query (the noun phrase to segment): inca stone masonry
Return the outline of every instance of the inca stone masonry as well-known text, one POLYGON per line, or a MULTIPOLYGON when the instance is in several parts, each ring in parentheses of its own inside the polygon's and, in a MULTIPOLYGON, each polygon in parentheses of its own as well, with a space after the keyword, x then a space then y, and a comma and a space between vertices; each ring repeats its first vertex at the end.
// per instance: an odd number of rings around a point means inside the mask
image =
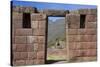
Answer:
POLYGON ((50 16, 61 16, 65 17, 66 29, 66 53, 65 51, 66 57, 66 61, 70 62, 72 60, 90 61, 93 61, 97 59, 97 9, 82 9, 73 11, 65 10, 53 10, 49 9, 45 10, 37 10, 37 8, 29 7, 22 7, 14 6, 12 7, 11 18, 12 19, 11 26, 11 61, 11 65, 15 66, 24 65, 44 64, 46 63, 47 43, 47 37, 48 23, 48 19, 46 19, 50 16))

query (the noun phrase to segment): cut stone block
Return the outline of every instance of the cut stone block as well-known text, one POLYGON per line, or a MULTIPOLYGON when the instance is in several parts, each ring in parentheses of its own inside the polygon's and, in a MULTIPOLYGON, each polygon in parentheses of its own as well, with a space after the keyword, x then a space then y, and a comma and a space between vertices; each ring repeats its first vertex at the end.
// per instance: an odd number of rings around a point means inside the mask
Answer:
POLYGON ((17 60, 13 61, 13 63, 14 66, 19 66, 26 65, 26 61, 24 60, 17 60))
POLYGON ((87 23, 86 24, 86 28, 91 28, 96 29, 97 27, 97 23, 95 22, 90 22, 92 23, 89 22, 87 23))
POLYGON ((84 50, 84 51, 85 56, 89 56, 87 57, 92 56, 97 56, 97 50, 95 49, 87 49, 89 50, 84 50))
POLYGON ((97 14, 97 9, 80 9, 78 10, 74 10, 70 11, 70 14, 97 14))
POLYGON ((67 10, 56 10, 52 9, 48 10, 50 9, 46 9, 44 10, 39 10, 39 13, 46 14, 48 16, 64 16, 70 12, 67 10))
POLYGON ((34 45, 34 51, 38 51, 39 49, 38 50, 39 44, 37 43, 32 44, 34 45))
POLYGON ((28 53, 26 52, 14 52, 13 55, 13 59, 16 60, 26 60, 28 57, 28 53))
POLYGON ((68 33, 70 35, 76 35, 78 33, 78 29, 68 29, 68 32, 65 33, 68 33))
POLYGON ((27 44, 31 44, 39 42, 38 41, 38 36, 27 36, 27 44))
POLYGON ((23 14, 24 13, 13 12, 12 15, 12 19, 15 20, 22 20, 23 14))
POLYGON ((41 44, 45 43, 45 36, 38 36, 38 43, 41 44))
POLYGON ((66 20, 67 18, 66 23, 67 25, 68 23, 68 28, 70 28, 75 29, 80 28, 80 15, 78 14, 69 14, 65 17, 67 17, 66 20))
POLYGON ((28 60, 33 60, 37 58, 37 53, 35 52, 28 52, 28 60))
POLYGON ((84 49, 96 49, 97 47, 97 43, 95 42, 80 42, 81 47, 79 48, 84 49))
POLYGON ((44 51, 40 51, 38 52, 37 53, 37 59, 43 59, 44 61, 45 57, 44 59, 45 56, 44 51))
POLYGON ((35 64, 44 64, 45 62, 45 60, 41 59, 36 59, 34 63, 35 64))
POLYGON ((18 28, 22 28, 22 21, 20 20, 13 20, 12 23, 12 28, 14 29, 18 28))
POLYGON ((92 56, 96 56, 97 54, 96 49, 88 49, 86 50, 73 50, 73 53, 74 57, 85 57, 92 56))
POLYGON ((97 22, 97 15, 93 14, 95 15, 86 15, 86 22, 97 22))
POLYGON ((13 51, 20 52, 26 52, 27 50, 26 51, 27 45, 25 44, 13 44, 13 51))
POLYGON ((45 28, 41 29, 43 28, 39 29, 33 29, 33 34, 34 36, 37 35, 41 36, 46 34, 45 28))
POLYGON ((31 20, 33 21, 46 20, 46 15, 44 14, 36 13, 32 13, 31 16, 31 20))
POLYGON ((15 36, 15 44, 26 44, 27 43, 26 36, 15 36))
POLYGON ((32 35, 32 29, 16 29, 15 35, 18 36, 27 36, 32 35))
POLYGON ((71 50, 75 49, 73 50, 77 49, 80 49, 81 47, 80 43, 78 42, 69 42, 69 49, 73 49, 71 50))
POLYGON ((78 24, 69 23, 68 26, 69 29, 79 29, 80 27, 80 25, 78 24))
POLYGON ((95 42, 70 42, 69 45, 69 49, 74 49, 72 50, 79 49, 96 49, 97 47, 97 43, 95 42))
POLYGON ((38 24, 39 26, 38 22, 40 21, 31 21, 31 28, 38 28, 38 24))
POLYGON ((33 31, 33 36, 38 36, 39 35, 38 32, 39 32, 37 28, 34 28, 33 31))
POLYGON ((93 56, 95 57, 77 57, 77 61, 85 61, 83 62, 88 61, 96 61, 97 59, 97 57, 93 56))
POLYGON ((97 30, 95 29, 78 29, 78 34, 83 35, 96 35, 97 34, 97 30))
POLYGON ((34 65, 34 62, 36 61, 32 60, 26 60, 26 65, 34 65))
POLYGON ((24 6, 26 7, 20 6, 21 7, 17 6, 13 6, 13 12, 24 13, 33 13, 37 10, 36 9, 32 7, 28 7, 24 6))
POLYGON ((66 23, 78 24, 79 24, 80 20, 80 15, 78 14, 68 14, 67 16, 66 14, 66 19, 67 19, 66 23), (77 22, 78 23, 76 23, 76 22, 77 22))
POLYGON ((97 40, 97 36, 95 35, 80 35, 80 42, 96 42, 97 40))
POLYGON ((33 52, 34 50, 34 44, 27 44, 27 49, 25 49, 29 52, 33 52))
POLYGON ((40 28, 45 29, 46 27, 46 20, 42 21, 39 21, 39 28, 42 29, 40 28))
POLYGON ((45 51, 45 43, 39 43, 38 47, 38 51, 45 51))
POLYGON ((68 41, 71 42, 79 42, 80 40, 80 35, 68 35, 68 41))
POLYGON ((45 28, 39 28, 38 31, 38 35, 45 35, 46 31, 45 33, 45 28))

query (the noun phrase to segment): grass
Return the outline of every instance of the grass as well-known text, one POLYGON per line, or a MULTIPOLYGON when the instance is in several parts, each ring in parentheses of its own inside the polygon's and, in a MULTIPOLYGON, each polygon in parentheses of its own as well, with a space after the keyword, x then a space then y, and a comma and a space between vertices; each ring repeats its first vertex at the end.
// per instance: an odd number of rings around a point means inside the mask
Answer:
POLYGON ((47 58, 47 60, 65 60, 67 58, 60 56, 55 55, 57 56, 54 55, 49 55, 47 58))

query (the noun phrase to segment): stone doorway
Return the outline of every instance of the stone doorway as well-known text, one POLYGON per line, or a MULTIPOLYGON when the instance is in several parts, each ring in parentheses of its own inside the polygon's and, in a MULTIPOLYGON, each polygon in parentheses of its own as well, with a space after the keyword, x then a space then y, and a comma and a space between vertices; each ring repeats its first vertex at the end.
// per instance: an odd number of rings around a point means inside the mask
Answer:
POLYGON ((63 16, 48 16, 48 22, 47 20, 48 26, 47 33, 48 31, 47 38, 47 45, 46 43, 47 47, 48 48, 44 48, 47 49, 46 56, 46 64, 61 63, 67 62, 66 61, 66 28, 65 17, 63 16))

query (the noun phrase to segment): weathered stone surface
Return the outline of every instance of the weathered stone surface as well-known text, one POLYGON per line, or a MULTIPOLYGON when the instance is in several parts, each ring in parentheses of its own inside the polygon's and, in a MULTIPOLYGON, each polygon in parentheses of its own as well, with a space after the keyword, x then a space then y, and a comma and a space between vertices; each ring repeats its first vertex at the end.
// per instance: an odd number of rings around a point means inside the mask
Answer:
POLYGON ((86 24, 86 28, 92 28, 96 29, 97 27, 97 22, 90 22, 92 23, 89 22, 87 23, 86 24))
POLYGON ((97 14, 97 10, 95 9, 80 9, 79 12, 79 14, 97 14))
POLYGON ((87 57, 96 56, 97 54, 96 49, 88 49, 86 50, 72 50, 72 57, 87 57))
POLYGON ((87 49, 89 50, 84 50, 84 54, 85 52, 84 56, 89 56, 87 57, 92 56, 97 56, 97 50, 95 49, 87 49))
POLYGON ((27 44, 27 49, 25 49, 29 52, 33 52, 34 50, 34 44, 27 44))
POLYGON ((27 45, 25 44, 13 44, 13 51, 20 52, 26 52, 27 50, 26 51, 27 45))
POLYGON ((46 34, 46 32, 45 28, 39 28, 38 31, 38 35, 41 35, 42 36, 46 34))
POLYGON ((27 36, 32 35, 32 29, 16 29, 15 35, 18 36, 27 36))
POLYGON ((15 20, 21 20, 22 22, 23 14, 24 13, 12 12, 12 13, 12 19, 15 20))
POLYGON ((34 63, 35 64, 44 64, 45 63, 44 59, 36 59, 34 63))
POLYGON ((38 36, 27 36, 27 44, 31 44, 39 42, 38 41, 38 36))
POLYGON ((86 29, 78 29, 78 32, 77 33, 81 35, 96 35, 97 34, 97 30, 92 28, 93 29, 88 29, 84 28, 86 29))
POLYGON ((68 28, 70 29, 71 28, 75 29, 80 28, 80 15, 78 14, 70 14, 66 15, 66 20, 67 18, 66 23, 67 25, 68 23, 68 28))
POLYGON ((43 10, 39 11, 39 13, 43 13, 47 15, 48 16, 64 16, 70 12, 67 10, 52 10, 54 9, 50 10, 48 8, 47 10, 43 10))
POLYGON ((38 50, 39 51, 45 51, 45 43, 39 43, 38 50))
POLYGON ((38 51, 39 49, 38 50, 39 44, 38 43, 34 43, 34 51, 38 51))
POLYGON ((70 11, 70 14, 97 14, 97 9, 80 9, 78 10, 74 10, 70 11))
MULTIPOLYGON (((97 56, 97 45, 96 40, 97 42, 97 35, 96 37, 97 32, 96 27, 97 29, 97 19, 96 10, 84 9, 86 10, 80 10, 74 11, 78 14, 67 14, 70 12, 65 10, 64 11, 60 10, 50 10, 36 11, 40 13, 33 13, 37 10, 34 10, 34 8, 22 7, 16 7, 13 13, 12 19, 13 35, 12 39, 13 55, 12 60, 13 58, 13 65, 22 65, 39 64, 44 64, 46 58, 45 58, 46 40, 46 31, 47 17, 50 16, 66 16, 65 23, 66 21, 66 33, 68 33, 66 37, 66 42, 69 42, 65 44, 69 45, 68 46, 69 51, 67 54, 66 50, 67 52, 67 49, 65 49, 66 51, 64 51, 62 52, 69 55, 69 59, 73 59, 85 61, 86 60, 91 60, 91 59, 92 56, 93 58, 97 56), (26 13, 30 13, 31 17, 31 28, 29 29, 27 28, 23 29, 23 12, 26 13), (82 14, 86 15, 85 28, 80 29, 80 15, 84 15, 82 14)), ((92 60, 96 60, 94 59, 92 59, 92 60)))
POLYGON ((97 22, 97 15, 95 14, 93 15, 86 15, 86 22, 97 22))
POLYGON ((38 43, 41 44, 45 43, 45 36, 38 36, 38 43))
POLYGON ((26 60, 28 56, 28 53, 26 52, 14 52, 13 55, 13 59, 16 60, 26 60))
POLYGON ((84 49, 96 49, 97 47, 97 43, 95 42, 70 42, 69 45, 69 49, 75 50, 76 49, 81 49, 79 50, 84 49))
POLYGON ((24 12, 29 13, 33 13, 37 10, 36 9, 32 7, 28 7, 18 6, 13 6, 13 12, 19 12, 26 13, 24 12))
POLYGON ((38 31, 39 33, 38 28, 35 28, 31 30, 33 30, 33 36, 38 36, 38 31))
POLYGON ((80 35, 80 42, 96 42, 97 40, 97 36, 95 35, 80 35))
POLYGON ((19 66, 26 65, 26 60, 14 60, 13 63, 14 66, 19 66))
POLYGON ((80 35, 69 35, 68 37, 68 41, 71 42, 79 42, 80 40, 80 35))
POLYGON ((68 32, 65 33, 68 33, 70 35, 77 35, 78 31, 78 29, 68 29, 68 32))
POLYGON ((38 22, 40 21, 31 21, 31 28, 38 28, 39 24, 38 22))
POLYGON ((93 57, 77 57, 77 61, 85 61, 83 62, 88 61, 96 61, 97 59, 97 57, 95 56, 93 57))
POLYGON ((34 13, 32 13, 31 16, 31 21, 37 21, 46 20, 46 14, 34 13))
POLYGON ((80 25, 78 24, 69 23, 68 26, 69 29, 79 29, 80 27, 80 25))
POLYGON ((97 43, 95 42, 80 42, 81 47, 79 48, 84 49, 96 49, 97 47, 97 43))
POLYGON ((15 43, 18 44, 26 44, 27 43, 26 36, 15 36, 15 43))
POLYGON ((45 51, 39 51, 37 54, 37 59, 45 59, 45 56, 43 55, 45 55, 44 52, 45 51))
POLYGON ((28 60, 33 60, 37 58, 37 53, 35 52, 28 52, 28 60))
POLYGON ((34 62, 36 61, 32 60, 26 60, 26 65, 34 65, 34 62))
POLYGON ((13 29, 22 28, 22 21, 20 20, 15 20, 17 21, 14 20, 12 24, 13 29))
POLYGON ((78 42, 69 42, 69 49, 71 50, 80 49, 81 47, 80 43, 78 42))
POLYGON ((46 20, 42 21, 39 21, 39 28, 41 29, 45 29, 46 27, 46 20))
POLYGON ((14 29, 17 28, 22 28, 22 18, 23 20, 22 15, 23 17, 22 13, 13 12, 12 15, 12 26, 14 29))
POLYGON ((46 32, 45 28, 40 28, 38 29, 33 29, 33 33, 34 37, 36 35, 42 36, 46 34, 46 32))

